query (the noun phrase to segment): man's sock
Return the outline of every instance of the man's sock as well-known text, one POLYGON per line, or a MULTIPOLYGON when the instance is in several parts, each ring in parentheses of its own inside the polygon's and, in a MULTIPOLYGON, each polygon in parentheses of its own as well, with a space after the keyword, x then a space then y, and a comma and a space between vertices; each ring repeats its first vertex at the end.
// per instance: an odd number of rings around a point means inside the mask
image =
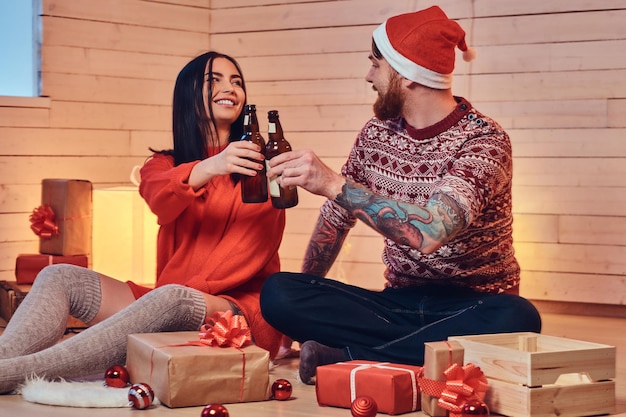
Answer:
POLYGON ((314 341, 310 340, 305 342, 301 345, 300 354, 299 376, 302 382, 309 385, 314 385, 315 383, 316 367, 343 361, 347 359, 347 357, 343 349, 329 347, 314 341))
POLYGON ((59 264, 46 267, 38 275, 31 289, 17 309, 0 338, 0 360, 34 353, 53 345, 64 335, 69 315, 89 323, 95 316, 99 310, 101 302, 100 276, 92 270, 72 265, 59 264))
POLYGON ((14 390, 29 377, 36 376, 52 379, 57 378, 78 378, 102 373, 112 366, 125 364, 127 339, 127 334, 172 331, 183 331, 198 330, 205 320, 206 308, 204 297, 199 291, 180 285, 168 285, 158 288, 145 295, 126 308, 107 319, 49 348, 29 355, 0 360, 0 393, 6 393, 14 390))

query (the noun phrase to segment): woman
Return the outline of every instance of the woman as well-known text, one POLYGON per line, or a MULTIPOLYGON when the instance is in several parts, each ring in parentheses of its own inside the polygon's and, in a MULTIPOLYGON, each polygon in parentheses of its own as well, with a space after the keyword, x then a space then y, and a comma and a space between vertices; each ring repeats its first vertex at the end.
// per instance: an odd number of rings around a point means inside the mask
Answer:
POLYGON ((70 378, 92 375, 103 372, 112 365, 125 363, 127 334, 135 333, 198 330, 207 317, 218 311, 230 310, 247 318, 255 343, 275 356, 280 344, 280 334, 263 320, 259 306, 259 291, 266 277, 279 270, 278 250, 285 222, 284 211, 273 209, 271 203, 245 204, 241 203, 239 175, 253 175, 262 168, 263 156, 257 146, 240 139, 242 131, 242 111, 246 101, 245 85, 240 68, 233 58, 213 51, 192 59, 179 73, 174 90, 173 111, 173 149, 158 151, 142 167, 140 193, 157 216, 160 229, 157 241, 157 280, 155 289, 144 288, 131 282, 122 282, 87 269, 70 265, 51 265, 41 271, 28 295, 17 310, 0 339, 0 393, 12 392, 29 375, 70 378), (56 344, 63 335, 69 314, 91 326, 81 333, 56 344))

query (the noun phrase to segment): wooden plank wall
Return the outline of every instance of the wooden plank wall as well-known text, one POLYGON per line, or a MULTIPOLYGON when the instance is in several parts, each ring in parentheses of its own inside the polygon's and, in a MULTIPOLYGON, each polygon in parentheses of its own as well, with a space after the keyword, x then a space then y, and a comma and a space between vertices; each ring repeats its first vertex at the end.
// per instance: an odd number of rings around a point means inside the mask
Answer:
MULTIPOLYGON (((43 83, 45 99, 0 99, 0 231, 0 280, 12 277, 15 254, 36 251, 36 242, 28 227, 27 216, 38 203, 41 177, 89 178, 97 186, 126 184, 130 168, 145 158, 147 146, 168 146, 171 90, 177 70, 191 57, 210 47, 239 58, 248 85, 249 101, 257 104, 261 121, 268 109, 279 109, 285 133, 294 147, 315 149, 331 167, 339 169, 360 127, 370 116, 374 95, 365 79, 372 30, 388 16, 438 4, 467 30, 469 43, 477 49, 478 59, 469 65, 457 59, 454 93, 464 96, 507 128, 514 144, 514 181, 515 245, 523 271, 522 294, 534 300, 623 306, 626 292, 626 88, 626 1, 544 0, 442 0, 438 2, 414 0, 182 0, 165 2, 130 0, 84 2, 44 0, 43 83)), ((351 233, 330 276, 369 287, 382 287, 381 239, 361 224, 351 233)), ((288 225, 281 251, 284 269, 297 271, 322 200, 300 190, 301 205, 288 211, 288 225)))

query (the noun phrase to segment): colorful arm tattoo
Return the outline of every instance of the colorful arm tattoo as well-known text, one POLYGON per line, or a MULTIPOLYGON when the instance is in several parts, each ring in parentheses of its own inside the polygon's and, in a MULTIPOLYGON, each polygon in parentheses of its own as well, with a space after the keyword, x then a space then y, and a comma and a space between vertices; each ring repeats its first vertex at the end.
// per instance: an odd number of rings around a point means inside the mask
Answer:
POLYGON ((412 247, 428 254, 433 252, 448 241, 464 226, 464 218, 456 202, 447 196, 442 194, 433 195, 424 207, 378 196, 366 188, 351 181, 346 181, 340 194, 335 198, 335 202, 348 210, 355 216, 386 237, 398 243, 412 247))
POLYGON ((318 220, 308 246, 302 266, 302 272, 322 277, 325 276, 334 262, 343 244, 347 235, 347 230, 339 230, 333 227, 320 215, 318 220))

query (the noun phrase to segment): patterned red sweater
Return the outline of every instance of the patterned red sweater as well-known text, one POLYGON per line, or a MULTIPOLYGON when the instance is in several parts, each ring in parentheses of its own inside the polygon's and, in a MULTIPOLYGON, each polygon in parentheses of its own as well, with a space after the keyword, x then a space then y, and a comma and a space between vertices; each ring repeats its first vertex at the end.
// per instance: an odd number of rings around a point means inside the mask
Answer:
MULTIPOLYGON (((512 232, 511 184, 512 176, 512 157, 510 140, 505 131, 491 119, 480 113, 464 98, 456 98, 458 106, 446 119, 425 129, 414 129, 401 119, 383 122, 373 117, 361 130, 342 170, 342 174, 384 197, 424 206, 431 195, 441 193, 453 198, 463 211, 467 226, 451 241, 432 254, 427 255, 386 238, 382 259, 387 267, 385 274, 388 286, 400 288, 431 283, 442 283, 472 288, 487 292, 515 292, 519 284, 519 266, 514 255, 512 232)), ((321 207, 321 215, 338 229, 349 229, 355 224, 356 218, 332 201, 328 201, 321 207)))

